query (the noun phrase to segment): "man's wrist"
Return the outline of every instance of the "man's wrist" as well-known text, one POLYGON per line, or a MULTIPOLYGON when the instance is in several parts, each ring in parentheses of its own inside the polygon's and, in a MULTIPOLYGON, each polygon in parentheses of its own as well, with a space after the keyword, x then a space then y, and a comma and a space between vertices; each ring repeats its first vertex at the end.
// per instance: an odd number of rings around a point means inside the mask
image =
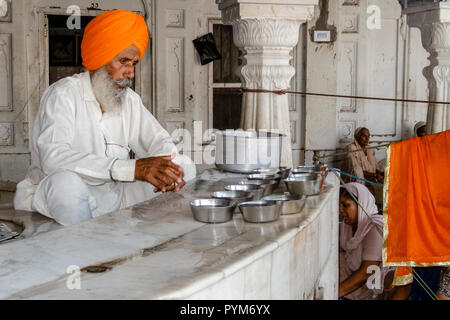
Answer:
POLYGON ((136 160, 132 159, 128 160, 116 160, 113 164, 111 168, 111 176, 113 180, 124 182, 133 182, 137 179, 135 179, 135 174, 136 160))

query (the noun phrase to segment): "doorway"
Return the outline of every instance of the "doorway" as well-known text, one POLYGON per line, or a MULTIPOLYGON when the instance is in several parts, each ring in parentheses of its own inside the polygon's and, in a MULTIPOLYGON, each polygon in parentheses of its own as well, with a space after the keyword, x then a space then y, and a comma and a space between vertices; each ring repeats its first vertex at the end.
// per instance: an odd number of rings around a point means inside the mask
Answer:
POLYGON ((49 56, 49 85, 65 77, 80 73, 84 71, 82 64, 81 51, 81 42, 86 25, 95 17, 91 16, 85 16, 81 17, 81 29, 68 29, 66 23, 69 16, 61 15, 48 15, 49 41, 49 48, 48 52, 49 56))
POLYGON ((211 20, 210 24, 216 44, 218 50, 223 59, 213 61, 210 67, 210 81, 209 85, 210 91, 210 110, 212 110, 212 120, 213 128, 218 130, 235 129, 240 129, 240 122, 242 106, 242 97, 243 97, 241 80, 235 72, 242 63, 240 59, 241 54, 240 50, 236 47, 233 41, 233 33, 232 26, 228 25, 224 25, 218 20, 211 20))

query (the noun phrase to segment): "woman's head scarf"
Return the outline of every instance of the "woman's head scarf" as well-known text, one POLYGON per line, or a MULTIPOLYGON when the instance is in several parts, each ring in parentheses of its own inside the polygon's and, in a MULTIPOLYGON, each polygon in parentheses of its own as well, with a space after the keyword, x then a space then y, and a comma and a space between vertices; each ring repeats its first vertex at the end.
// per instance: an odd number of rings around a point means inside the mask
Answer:
POLYGON ((418 136, 417 132, 419 128, 420 129, 422 127, 426 126, 426 122, 425 121, 421 121, 417 123, 414 128, 414 136, 416 137, 418 136))
POLYGON ((349 183, 345 185, 350 192, 357 198, 359 203, 361 206, 358 205, 358 221, 357 230, 354 236, 350 239, 347 242, 344 246, 348 251, 351 251, 358 247, 361 242, 362 242, 369 231, 374 227, 378 227, 382 230, 383 225, 382 220, 382 216, 378 215, 378 209, 376 205, 374 197, 367 187, 359 183, 349 183))
POLYGON ((370 131, 366 128, 364 127, 360 127, 356 129, 354 135, 355 141, 358 141, 358 139, 363 130, 365 130, 370 131))
MULTIPOLYGON (((344 237, 343 234, 352 234, 352 226, 342 223, 340 226, 340 247, 344 249, 344 260, 347 266, 341 266, 344 268, 349 268, 353 272, 360 268, 361 261, 361 253, 357 250, 364 240, 367 235, 373 228, 377 228, 382 234, 383 230, 383 221, 382 216, 378 214, 378 209, 375 203, 375 198, 364 185, 357 183, 349 183, 345 185, 350 192, 355 195, 358 201, 361 206, 358 205, 358 216, 357 229, 354 235, 350 239, 344 237)), ((382 267, 380 277, 382 287, 372 289, 375 294, 378 295, 382 293, 386 275, 395 269, 391 267, 382 267)))

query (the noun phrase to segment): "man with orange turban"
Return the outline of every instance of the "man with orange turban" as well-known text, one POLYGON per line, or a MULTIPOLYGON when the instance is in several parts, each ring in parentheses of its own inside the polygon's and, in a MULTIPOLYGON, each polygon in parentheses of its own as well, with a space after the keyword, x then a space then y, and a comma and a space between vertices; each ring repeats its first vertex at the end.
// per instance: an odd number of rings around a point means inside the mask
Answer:
POLYGON ((14 201, 15 209, 35 211, 54 219, 62 225, 71 225, 153 198, 157 192, 178 191, 183 187, 186 181, 195 177, 195 166, 189 158, 178 154, 171 137, 144 106, 140 97, 129 87, 134 77, 134 67, 145 54, 149 38, 146 22, 140 15, 125 10, 114 10, 100 14, 86 26, 81 46, 82 59, 86 72, 62 79, 52 85, 44 92, 33 129, 31 154, 32 162, 26 177, 18 186, 14 201), (131 149, 136 155, 137 160, 130 159, 131 149))

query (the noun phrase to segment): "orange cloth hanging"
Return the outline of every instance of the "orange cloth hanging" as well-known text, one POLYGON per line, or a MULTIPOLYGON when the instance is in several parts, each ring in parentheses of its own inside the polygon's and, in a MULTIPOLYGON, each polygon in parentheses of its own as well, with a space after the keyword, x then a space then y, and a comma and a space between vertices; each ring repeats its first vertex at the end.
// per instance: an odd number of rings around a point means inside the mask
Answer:
POLYGON ((450 131, 440 133, 418 138, 414 138, 393 144, 388 148, 385 186, 384 227, 383 266, 416 266, 420 267, 435 266, 450 266, 450 131))
POLYGON ((395 286, 404 286, 412 283, 414 279, 413 276, 412 271, 410 267, 396 267, 394 278, 392 285, 395 286))

